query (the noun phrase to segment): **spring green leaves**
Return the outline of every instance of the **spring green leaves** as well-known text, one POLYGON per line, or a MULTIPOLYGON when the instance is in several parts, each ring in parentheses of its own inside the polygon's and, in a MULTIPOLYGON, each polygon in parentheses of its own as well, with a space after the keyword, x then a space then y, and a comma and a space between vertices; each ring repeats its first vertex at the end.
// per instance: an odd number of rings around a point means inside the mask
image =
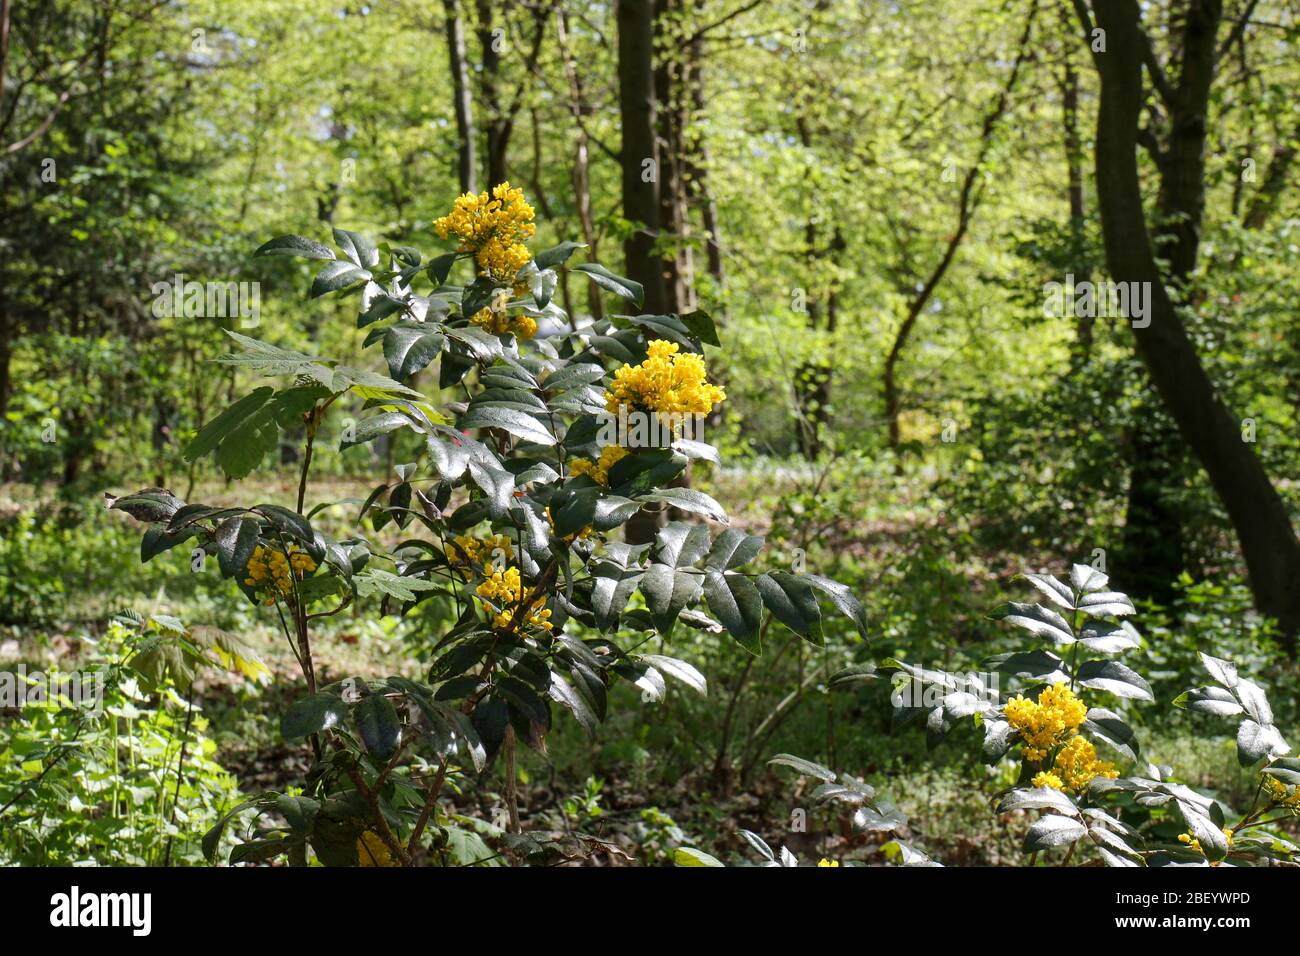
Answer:
POLYGON ((192 461, 214 453, 218 464, 228 477, 236 479, 244 478, 260 465, 263 459, 278 448, 280 429, 293 427, 295 417, 299 418, 322 397, 328 397, 329 393, 320 387, 295 387, 279 391, 269 386, 263 386, 246 395, 224 410, 204 427, 186 449, 186 460, 192 461))
POLYGON ((200 430, 185 451, 186 460, 193 461, 211 454, 228 478, 245 478, 278 448, 281 433, 301 428, 305 418, 317 408, 346 392, 354 392, 369 401, 408 402, 420 394, 384 376, 266 343, 232 331, 226 331, 243 349, 216 360, 227 367, 244 369, 263 377, 286 377, 294 379, 294 384, 278 389, 268 386, 258 387, 223 410, 200 430))

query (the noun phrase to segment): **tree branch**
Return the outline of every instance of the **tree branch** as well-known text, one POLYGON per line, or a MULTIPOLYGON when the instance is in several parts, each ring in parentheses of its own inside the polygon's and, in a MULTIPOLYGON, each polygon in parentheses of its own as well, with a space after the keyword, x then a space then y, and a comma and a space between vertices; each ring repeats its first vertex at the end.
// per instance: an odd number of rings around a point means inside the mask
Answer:
POLYGON ((4 152, 7 155, 15 153, 25 148, 45 134, 48 130, 71 95, 69 91, 64 91, 59 96, 54 106, 42 122, 27 136, 5 147, 4 152))

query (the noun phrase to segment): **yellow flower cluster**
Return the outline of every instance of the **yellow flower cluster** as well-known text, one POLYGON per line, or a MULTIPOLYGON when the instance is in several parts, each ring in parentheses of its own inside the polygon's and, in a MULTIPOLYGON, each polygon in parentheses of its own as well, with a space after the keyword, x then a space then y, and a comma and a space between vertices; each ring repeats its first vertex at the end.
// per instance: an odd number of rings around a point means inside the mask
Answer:
POLYGON ((839 867, 840 865, 839 861, 831 860, 823 857, 818 863, 818 867, 839 867))
POLYGON ((467 193, 457 198, 450 214, 435 220, 434 227, 439 237, 444 240, 453 235, 459 240, 458 251, 473 254, 480 273, 502 280, 513 280, 518 271, 531 260, 531 254, 523 243, 535 234, 534 209, 525 199, 522 191, 506 182, 495 186, 491 193, 467 193))
POLYGON ((1288 808, 1300 814, 1300 786, 1289 787, 1275 776, 1264 774, 1263 779, 1269 797, 1274 804, 1288 808))
POLYGON ((1118 776, 1118 770, 1110 763, 1098 760, 1094 745, 1084 737, 1076 735, 1069 740, 1057 755, 1050 771, 1042 771, 1033 778, 1033 786, 1048 786, 1054 789, 1081 794, 1095 777, 1113 779, 1118 776))
POLYGON ((250 557, 247 566, 248 577, 244 580, 248 586, 259 589, 267 588, 271 593, 266 602, 272 605, 278 596, 289 596, 293 590, 293 580, 295 576, 299 579, 316 570, 318 564, 307 554, 290 545, 288 555, 283 551, 267 548, 259 544, 250 557))
POLYGON ((1013 729, 1019 731, 1023 741, 1023 756, 1032 763, 1041 762, 1051 748, 1063 742, 1075 732, 1086 716, 1087 708, 1073 693, 1067 684, 1059 683, 1042 691, 1037 702, 1018 695, 1007 702, 1004 710, 1006 718, 1013 729))
MULTIPOLYGON (((512 566, 504 571, 495 571, 478 586, 476 594, 492 602, 500 609, 494 619, 494 625, 499 628, 509 627, 520 604, 524 599, 522 582, 518 568, 512 566)), ((545 598, 537 598, 521 621, 551 631, 551 610, 544 607, 545 598)))
POLYGON ((498 311, 486 306, 470 318, 472 323, 495 335, 511 334, 521 341, 527 341, 535 336, 538 328, 536 321, 527 315, 510 316, 504 310, 498 311))
POLYGON ((392 856, 391 851, 378 834, 372 831, 366 830, 357 841, 357 849, 360 867, 396 867, 401 864, 392 856))
POLYGON ((1043 689, 1036 702, 1018 695, 1007 702, 1003 711, 1011 727, 1021 734, 1023 759, 1032 764, 1041 764, 1053 750, 1059 747, 1051 763, 1040 770, 1031 780, 1035 787, 1045 786, 1076 794, 1084 791, 1095 777, 1116 778, 1119 772, 1112 764, 1099 760, 1094 745, 1076 732, 1086 717, 1087 707, 1064 682, 1043 689))
POLYGON ((629 411, 657 412, 665 414, 706 414, 726 397, 723 389, 707 382, 703 357, 694 353, 679 354, 679 345, 665 340, 652 340, 648 347, 648 358, 637 366, 620 366, 605 397, 608 412, 616 415, 623 406, 629 411))
MULTIPOLYGON (((1204 854, 1200 842, 1189 832, 1178 835, 1178 840, 1196 852, 1204 854)), ((1232 847, 1234 838, 1234 829, 1225 827, 1222 831, 1225 837, 1229 849, 1232 847)), ((1212 861, 1210 866, 1218 866, 1221 861, 1212 861)))
POLYGON ((456 536, 447 548, 447 557, 455 567, 470 568, 475 566, 486 567, 493 565, 498 556, 496 552, 500 551, 506 561, 513 559, 514 554, 509 537, 505 535, 494 535, 483 538, 478 538, 467 536, 456 536))
POLYGON ((594 481, 603 486, 608 486, 609 482, 608 472, 616 464, 630 453, 628 449, 618 445, 606 445, 601 451, 598 460, 594 461, 584 459, 573 462, 570 466, 570 472, 573 477, 587 475, 594 481))

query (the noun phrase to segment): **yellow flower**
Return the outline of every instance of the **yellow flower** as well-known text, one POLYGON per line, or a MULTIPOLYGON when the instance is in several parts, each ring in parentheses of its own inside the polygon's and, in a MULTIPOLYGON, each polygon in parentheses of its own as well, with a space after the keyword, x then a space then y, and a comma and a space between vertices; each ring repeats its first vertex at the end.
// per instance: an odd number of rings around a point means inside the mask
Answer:
POLYGON ((459 240, 458 251, 473 254, 480 273, 505 281, 512 281, 519 270, 530 261, 531 255, 523 242, 535 235, 534 210, 525 199, 522 191, 506 182, 495 186, 491 193, 465 194, 457 198, 450 213, 434 222, 435 232, 444 240, 453 235, 459 240))
POLYGON ((1038 787, 1046 786, 1058 790, 1065 790, 1064 784, 1060 777, 1053 773, 1046 771, 1041 771, 1033 777, 1032 782, 1033 786, 1038 787))
POLYGON ((1115 778, 1119 773, 1112 764, 1098 760, 1094 744, 1076 733, 1086 716, 1087 708, 1064 682, 1043 689, 1036 702, 1018 695, 1007 702, 1003 711, 1010 725, 1021 734, 1023 759, 1031 765, 1044 765, 1032 779, 1034 787, 1044 786, 1070 793, 1081 794, 1095 777, 1115 778), (1055 754, 1050 763, 1043 764, 1054 750, 1055 754))
POLYGON ((614 415, 623 407, 628 411, 657 412, 663 414, 708 414, 716 404, 726 399, 724 389, 707 382, 703 357, 694 353, 679 354, 678 344, 663 340, 654 340, 649 343, 647 360, 636 366, 625 365, 616 370, 614 380, 605 395, 607 410, 614 415))
POLYGON ((1118 776, 1118 771, 1112 764, 1098 760, 1094 745, 1084 737, 1074 736, 1065 745, 1056 756, 1051 775, 1060 783, 1054 788, 1081 794, 1095 777, 1113 779, 1118 776))
POLYGON ((476 538, 468 536, 457 536, 447 547, 447 557, 453 566, 463 569, 471 569, 476 566, 484 567, 501 565, 513 559, 514 554, 509 537, 504 535, 494 535, 484 538, 476 538))
POLYGON ((317 564, 308 553, 299 551, 295 545, 290 545, 288 556, 283 551, 267 548, 259 544, 255 548, 247 563, 248 576, 244 583, 253 589, 268 591, 266 604, 273 604, 279 597, 287 597, 293 593, 295 579, 301 580, 317 569, 317 564))
POLYGON ((531 259, 531 253, 523 243, 505 241, 494 235, 477 251, 475 258, 481 273, 504 279, 514 277, 531 259))
MULTIPOLYGON (((1193 836, 1189 831, 1178 835, 1178 841, 1188 846, 1188 848, 1203 855, 1203 849, 1198 839, 1193 836)), ((1233 846, 1234 836, 1234 829, 1225 827, 1222 830, 1229 850, 1233 846)), ((1219 866, 1221 861, 1211 861, 1210 866, 1219 866)))
POLYGON ((1087 708, 1073 693, 1067 684, 1059 683, 1043 690, 1036 702, 1018 695, 1007 702, 1003 712, 1010 726, 1020 733, 1023 743, 1023 756, 1031 763, 1040 763, 1051 748, 1061 743, 1075 732, 1086 716, 1087 708))
POLYGON ((829 860, 831 859, 823 858, 818 862, 818 867, 839 867, 840 865, 839 861, 829 860))
POLYGON ((597 461, 581 459, 570 464, 570 475, 575 476, 587 475, 594 481, 603 486, 608 486, 609 482, 608 473, 611 468, 629 454, 629 450, 619 445, 606 445, 602 449, 597 461))
POLYGON ((1274 804, 1288 808, 1295 812, 1300 813, 1300 786, 1289 787, 1279 779, 1271 775, 1263 774, 1263 780, 1269 797, 1274 804))
POLYGON ((383 840, 376 832, 366 830, 356 842, 359 862, 360 867, 396 867, 401 865, 392 855, 390 850, 383 840))
POLYGON ((486 306, 470 318, 472 323, 498 336, 510 334, 522 341, 527 341, 535 336, 538 328, 536 321, 527 315, 509 316, 503 309, 499 311, 486 306))
MULTIPOLYGON (((517 567, 510 567, 502 571, 494 571, 477 587, 476 592, 480 597, 492 602, 497 609, 493 624, 498 628, 508 628, 514 619, 519 606, 524 600, 522 581, 517 567)), ((545 608, 545 598, 537 598, 521 619, 522 623, 530 624, 548 630, 552 629, 550 609, 545 608)))

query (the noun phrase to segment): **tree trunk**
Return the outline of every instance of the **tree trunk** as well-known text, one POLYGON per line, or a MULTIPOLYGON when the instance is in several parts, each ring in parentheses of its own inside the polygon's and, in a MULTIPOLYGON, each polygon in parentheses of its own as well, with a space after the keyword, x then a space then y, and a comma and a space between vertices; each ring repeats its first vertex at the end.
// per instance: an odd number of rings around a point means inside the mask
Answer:
MULTIPOLYGON (((1083 174, 1084 148, 1079 125, 1080 79, 1068 50, 1063 57, 1061 81, 1064 149, 1067 167, 1067 196, 1070 219, 1071 255, 1076 264, 1073 269, 1076 285, 1091 279, 1086 253, 1086 211, 1083 174)), ((1095 317, 1085 314, 1076 317, 1076 337, 1072 366, 1076 369, 1087 364, 1091 354, 1094 337, 1095 317)), ((1062 3, 1061 14, 1064 25, 1069 25, 1069 13, 1062 3)))
MULTIPOLYGON (((635 231, 624 243, 627 276, 645 287, 644 311, 649 314, 662 314, 668 310, 661 261, 653 249, 659 226, 659 157, 656 138, 656 108, 653 60, 653 0, 620 0, 617 4, 619 94, 622 135, 621 153, 623 217, 637 225, 635 231)), ((625 540, 637 544, 653 541, 662 516, 657 512, 643 509, 630 519, 625 528, 625 540)))
MULTIPOLYGON (((832 359, 821 358, 801 363, 796 370, 795 392, 800 412, 797 436, 800 455, 809 460, 816 460, 824 449, 824 434, 830 423, 830 404, 834 378, 834 363, 832 359)), ((837 288, 832 287, 827 291, 825 303, 825 322, 822 326, 820 304, 810 300, 808 304, 808 325, 811 330, 824 329, 828 336, 833 336, 838 326, 839 300, 837 288)), ((815 249, 816 225, 810 220, 806 228, 809 257, 813 259, 824 253, 837 263, 846 245, 841 228, 837 224, 827 249, 821 250, 815 249)))
MULTIPOLYGON (((1106 33, 1107 51, 1093 57, 1102 81, 1096 140, 1096 180, 1108 269, 1115 281, 1146 283, 1150 293, 1149 322, 1133 329, 1138 354, 1178 429, 1206 471, 1237 532, 1257 609, 1279 621, 1294 652, 1294 635, 1300 624, 1300 547, 1287 510, 1249 444, 1242 441, 1240 420, 1220 400, 1178 315, 1154 256, 1146 223, 1136 155, 1140 117, 1144 103, 1142 71, 1146 46, 1135 0, 1095 0, 1097 23, 1106 33)), ((1186 151, 1204 139, 1204 112, 1199 127, 1186 122, 1171 140, 1171 159, 1162 198, 1203 203, 1203 185, 1190 179, 1186 151)), ((1206 70, 1207 64, 1197 52, 1206 45, 1212 51, 1207 71, 1212 75, 1213 28, 1207 45, 1202 34, 1219 5, 1205 0, 1190 7, 1189 39, 1196 48, 1187 50, 1180 86, 1187 82, 1189 92, 1209 89, 1209 77, 1189 76, 1188 68, 1206 70)), ((1175 223, 1170 230, 1195 242, 1199 223, 1175 223)), ((1185 249, 1168 253, 1174 267, 1186 264, 1185 249)))
MULTIPOLYGON (((1209 97, 1215 71, 1216 35, 1221 11, 1215 1, 1195 0, 1185 11, 1181 41, 1182 62, 1176 91, 1158 90, 1168 111, 1168 134, 1165 148, 1157 150, 1159 179, 1157 247, 1167 260, 1166 281, 1170 289, 1184 289, 1196 265, 1204 207, 1204 167, 1209 97)), ((1146 389, 1148 399, 1134 410, 1139 426, 1131 436, 1132 453, 1122 563, 1133 571, 1131 591, 1167 604, 1177 595, 1173 586, 1186 567, 1185 530, 1192 519, 1170 497, 1180 484, 1185 462, 1172 426, 1154 409, 1159 397, 1155 388, 1146 389)))
MULTIPOLYGON (((706 142, 698 131, 692 131, 685 141, 685 193, 689 200, 700 207, 703 227, 707 270, 720 292, 725 280, 721 234, 717 206, 708 185, 709 154, 706 142)), ((696 31, 687 45, 684 84, 689 90, 689 116, 694 119, 704 115, 704 46, 703 35, 696 31)), ((704 0, 696 0, 697 11, 703 8, 704 0)))
POLYGON ((656 138, 656 107, 653 62, 653 0, 619 0, 617 5, 619 94, 622 135, 621 158, 623 216, 636 225, 635 231, 624 243, 627 275, 645 288, 644 312, 655 314, 664 313, 666 300, 661 264, 653 249, 659 228, 659 157, 656 138))
POLYGON ((459 12, 457 0, 445 0, 446 12, 445 26, 453 91, 453 99, 458 141, 457 166, 461 193, 477 193, 477 158, 476 133, 473 122, 472 99, 469 83, 465 37, 463 23, 459 12))
POLYGON ((685 230, 685 218, 681 164, 684 119, 681 113, 679 83, 682 68, 675 52, 664 39, 673 35, 673 22, 679 11, 679 0, 654 0, 654 35, 659 41, 654 56, 655 115, 658 159, 659 238, 671 242, 671 250, 661 254, 665 301, 664 312, 678 314, 685 311, 688 299, 679 241, 685 230))
POLYGON ((485 108, 487 189, 508 181, 506 152, 509 138, 509 121, 503 112, 499 89, 499 78, 501 58, 499 45, 504 39, 504 34, 496 32, 503 27, 494 26, 491 0, 475 0, 476 30, 481 49, 481 72, 480 79, 483 103, 485 108))
MULTIPOLYGON (((589 142, 584 120, 586 110, 582 78, 568 43, 569 30, 567 14, 561 5, 557 10, 557 36, 569 90, 570 108, 576 128, 574 161, 572 175, 575 203, 584 241, 589 248, 592 259, 599 259, 591 204, 589 142)), ((594 321, 605 317, 600 287, 591 279, 587 281, 589 311, 594 321)))
POLYGON ((1176 598, 1175 582, 1186 565, 1184 517, 1169 497, 1176 479, 1184 471, 1180 459, 1183 447, 1176 430, 1158 407, 1158 395, 1152 394, 1141 413, 1144 417, 1128 432, 1129 484, 1126 506, 1126 518, 1117 565, 1123 568, 1125 588, 1130 593, 1149 598, 1167 606, 1176 598))
POLYGON ((1261 229, 1274 211, 1287 181, 1290 169, 1296 159, 1296 150, 1293 144, 1300 136, 1300 126, 1296 126, 1289 135, 1284 134, 1273 150, 1267 170, 1256 194, 1247 207, 1246 213, 1242 220, 1246 229, 1261 229))
POLYGON ((0 420, 3 420, 8 411, 12 390, 11 369, 14 333, 14 323, 9 314, 8 306, 0 301, 0 420))

